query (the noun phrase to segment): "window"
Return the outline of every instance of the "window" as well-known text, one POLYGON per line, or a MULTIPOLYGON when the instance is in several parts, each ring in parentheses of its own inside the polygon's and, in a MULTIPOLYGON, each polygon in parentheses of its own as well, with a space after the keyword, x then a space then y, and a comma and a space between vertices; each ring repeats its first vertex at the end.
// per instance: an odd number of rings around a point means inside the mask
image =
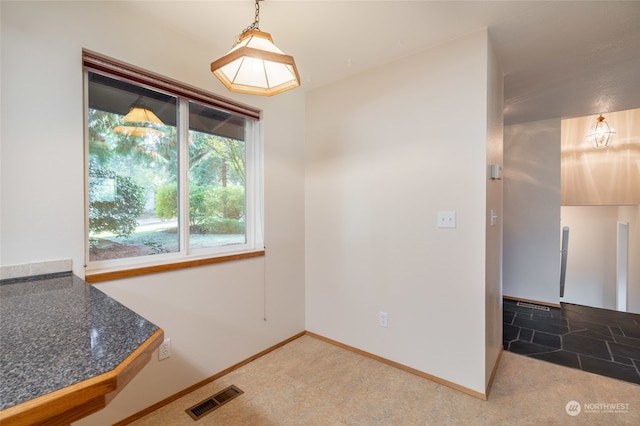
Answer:
POLYGON ((83 61, 85 70, 87 195, 86 200, 87 274, 152 265, 160 265, 262 250, 262 166, 259 111, 221 99, 202 91, 97 55, 84 50, 83 61))

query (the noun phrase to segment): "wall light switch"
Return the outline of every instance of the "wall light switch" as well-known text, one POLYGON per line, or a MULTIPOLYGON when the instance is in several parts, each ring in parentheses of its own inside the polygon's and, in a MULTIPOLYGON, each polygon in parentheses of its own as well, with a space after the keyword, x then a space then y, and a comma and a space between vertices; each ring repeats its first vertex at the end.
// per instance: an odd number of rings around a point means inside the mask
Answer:
POLYGON ((492 164, 490 167, 490 175, 491 179, 497 180, 501 180, 502 179, 501 174, 502 168, 497 164, 492 164))
POLYGON ((456 211, 438 211, 437 226, 440 228, 456 228, 456 211))

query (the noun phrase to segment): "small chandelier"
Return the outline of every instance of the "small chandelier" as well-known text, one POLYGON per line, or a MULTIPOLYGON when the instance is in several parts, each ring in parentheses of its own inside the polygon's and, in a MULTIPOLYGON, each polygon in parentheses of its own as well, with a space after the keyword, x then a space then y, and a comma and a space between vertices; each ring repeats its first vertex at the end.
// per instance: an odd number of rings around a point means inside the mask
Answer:
POLYGON ((114 128, 115 132, 127 135, 143 137, 149 135, 164 136, 163 132, 156 127, 165 125, 154 113, 150 108, 146 106, 140 95, 137 100, 131 105, 128 113, 124 116, 122 120, 124 124, 114 128))
POLYGON ((267 96, 274 95, 299 86, 300 81, 297 69, 293 57, 285 54, 274 44, 270 34, 259 30, 259 0, 255 0, 255 21, 241 33, 231 49, 226 55, 211 63, 211 71, 229 90, 237 92, 267 96))
POLYGON ((596 124, 592 127, 587 136, 587 140, 592 143, 594 147, 598 148, 602 148, 607 146, 611 142, 613 138, 616 133, 614 129, 606 122, 604 117, 600 115, 597 120, 596 124))

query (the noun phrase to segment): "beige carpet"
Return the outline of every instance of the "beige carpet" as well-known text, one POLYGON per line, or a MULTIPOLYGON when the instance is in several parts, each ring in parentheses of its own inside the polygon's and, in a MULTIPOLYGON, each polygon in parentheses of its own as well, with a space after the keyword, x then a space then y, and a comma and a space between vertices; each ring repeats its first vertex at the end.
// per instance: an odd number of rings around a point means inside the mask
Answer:
POLYGON ((640 385, 633 384, 505 352, 502 357, 488 401, 481 400, 309 336, 303 336, 133 423, 135 425, 427 425, 640 425, 640 385), (184 410, 232 384, 243 390, 243 394, 195 422, 184 410), (578 401, 581 412, 573 417, 567 413, 566 406, 570 401, 578 401))

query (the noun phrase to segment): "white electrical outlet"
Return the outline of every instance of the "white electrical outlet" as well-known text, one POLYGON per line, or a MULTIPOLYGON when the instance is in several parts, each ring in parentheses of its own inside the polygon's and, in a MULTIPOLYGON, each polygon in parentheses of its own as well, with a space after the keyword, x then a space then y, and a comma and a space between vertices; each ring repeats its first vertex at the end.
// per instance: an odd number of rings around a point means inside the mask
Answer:
POLYGON ((171 342, 169 338, 166 338, 163 342, 159 347, 159 355, 158 353, 159 360, 162 360, 170 357, 171 355, 171 342))
POLYGON ((388 327, 388 317, 387 312, 381 311, 379 313, 379 326, 382 327, 388 327))

